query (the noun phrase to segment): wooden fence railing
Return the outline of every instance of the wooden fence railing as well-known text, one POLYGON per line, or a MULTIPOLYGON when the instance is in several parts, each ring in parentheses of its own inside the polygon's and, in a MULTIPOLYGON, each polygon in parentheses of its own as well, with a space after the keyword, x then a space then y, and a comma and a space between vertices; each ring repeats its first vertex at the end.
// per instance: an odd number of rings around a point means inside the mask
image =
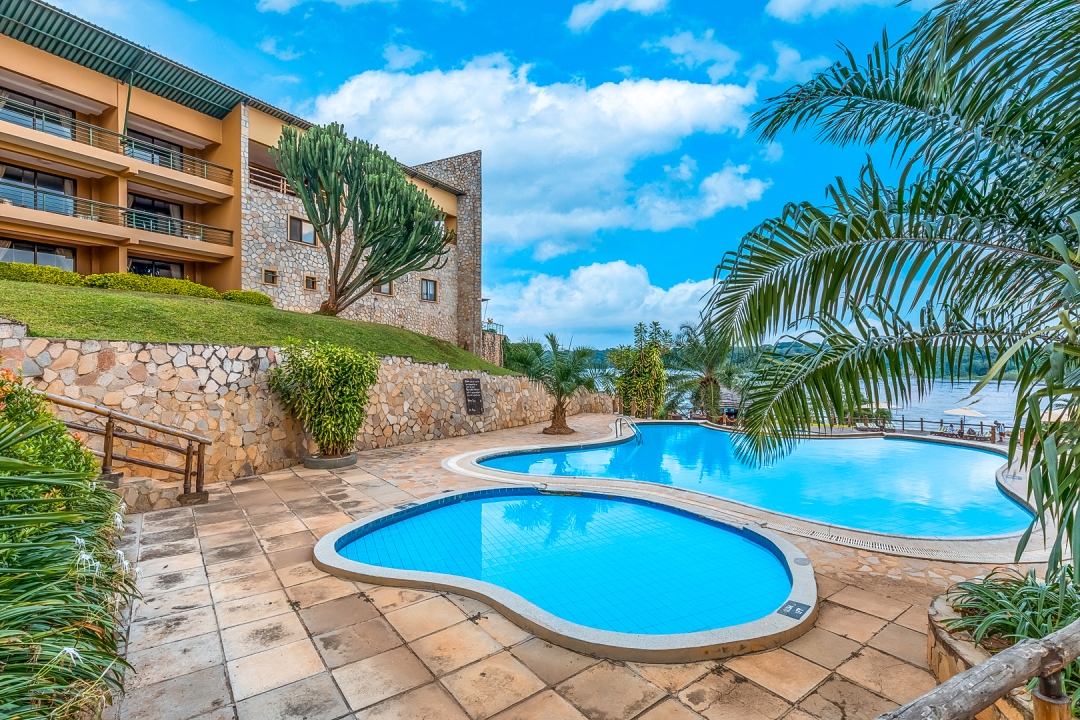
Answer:
POLYGON ((1032 678, 1039 677, 1039 682, 1034 694, 1034 720, 1066 720, 1072 717, 1069 698, 1062 691, 1061 670, 1080 656, 1080 620, 1043 638, 1022 641, 961 674, 955 676, 928 693, 897 709, 880 716, 878 720, 967 720, 990 706, 1014 689, 1024 685, 1032 678))
POLYGON ((65 425, 70 429, 89 434, 103 436, 103 449, 94 453, 102 458, 102 475, 111 475, 115 463, 152 468, 165 472, 178 474, 183 477, 183 493, 177 498, 182 505, 205 504, 208 500, 208 494, 204 489, 206 452, 212 441, 196 434, 173 428, 101 407, 49 393, 41 393, 54 404, 91 414, 103 420, 103 426, 64 420, 65 425), (116 440, 159 448, 183 457, 183 466, 169 465, 116 452, 116 440), (149 438, 117 428, 118 423, 140 427, 153 431, 168 440, 149 438))

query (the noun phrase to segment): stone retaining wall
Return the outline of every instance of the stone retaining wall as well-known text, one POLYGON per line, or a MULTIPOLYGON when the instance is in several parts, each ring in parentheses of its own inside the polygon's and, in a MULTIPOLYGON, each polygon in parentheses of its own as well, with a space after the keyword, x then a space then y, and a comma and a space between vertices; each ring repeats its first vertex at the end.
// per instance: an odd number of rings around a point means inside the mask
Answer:
MULTIPOLYGON (((276 349, 198 344, 170 344, 26 337, 26 326, 0 319, 0 367, 18 371, 38 389, 209 437, 214 442, 207 457, 207 482, 262 473, 296 464, 308 450, 301 429, 288 417, 269 391, 266 375, 277 359, 276 349)), ((368 417, 357 441, 358 449, 384 447, 482 432, 540 422, 549 416, 551 401, 546 392, 519 376, 493 376, 483 372, 456 371, 443 364, 417 363, 405 358, 383 357, 377 383, 372 388, 368 417), (462 379, 480 377, 484 398, 484 414, 475 416, 465 415, 462 379)), ((169 465, 182 465, 182 458, 161 449, 120 442, 116 452, 169 465)), ((569 412, 611 412, 611 397, 591 394, 574 401, 569 412)), ((58 407, 62 418, 93 425, 93 415, 58 407)), ((166 477, 164 472, 127 467, 127 475, 166 477)), ((155 439, 156 434, 140 427, 137 433, 155 439)), ((100 448, 100 437, 91 436, 90 446, 100 448)))

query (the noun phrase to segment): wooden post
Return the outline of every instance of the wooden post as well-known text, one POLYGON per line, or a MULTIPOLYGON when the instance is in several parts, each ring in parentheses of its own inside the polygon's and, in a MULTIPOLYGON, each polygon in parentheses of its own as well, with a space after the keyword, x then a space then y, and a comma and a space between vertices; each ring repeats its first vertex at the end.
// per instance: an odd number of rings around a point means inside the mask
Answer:
POLYGON ((920 417, 920 432, 924 432, 925 431, 924 426, 924 419, 920 417))
POLYGON ((205 474, 205 445, 199 442, 197 464, 196 489, 196 493, 202 493, 203 491, 205 474))
POLYGON ((108 417, 106 421, 103 452, 104 455, 101 470, 102 474, 108 474, 112 472, 112 464, 114 451, 113 447, 114 443, 114 434, 115 424, 112 417, 108 417))
POLYGON ((186 449, 183 486, 185 495, 191 492, 191 483, 192 469, 194 457, 194 443, 189 438, 186 449))
POLYGON ((637 402, 636 398, 632 398, 631 403, 631 408, 630 416, 637 418, 637 402))
MULTIPOLYGON (((652 398, 649 398, 647 402, 646 417, 648 419, 652 419, 654 411, 653 402, 652 398)), ((707 419, 709 414, 706 414, 707 419)))
POLYGON ((1040 677, 1038 685, 1033 694, 1034 720, 1071 720, 1072 716, 1070 698, 1066 696, 1062 688, 1061 672, 1059 671, 1040 677))

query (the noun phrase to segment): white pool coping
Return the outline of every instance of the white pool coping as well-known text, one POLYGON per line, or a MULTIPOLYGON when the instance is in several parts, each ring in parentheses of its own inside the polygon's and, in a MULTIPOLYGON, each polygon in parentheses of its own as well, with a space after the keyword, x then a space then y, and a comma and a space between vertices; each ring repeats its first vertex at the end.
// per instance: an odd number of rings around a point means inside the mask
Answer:
MULTIPOLYGON (((427 511, 427 507, 487 496, 493 491, 507 491, 509 498, 514 496, 513 489, 488 487, 444 494, 416 503, 408 503, 349 524, 323 537, 314 548, 314 564, 328 573, 358 581, 459 593, 486 603, 532 634, 559 645, 576 651, 618 660, 657 663, 674 663, 726 657, 771 649, 797 638, 812 627, 818 612, 816 580, 810 561, 796 546, 778 534, 715 510, 666 499, 654 498, 629 487, 618 493, 589 492, 613 500, 636 500, 694 516, 757 536, 759 542, 774 549, 777 557, 786 567, 792 582, 791 592, 781 608, 760 619, 728 627, 696 632, 673 634, 635 634, 603 630, 576 624, 543 610, 525 598, 502 587, 482 581, 449 574, 401 570, 347 560, 335 549, 339 540, 368 526, 379 527, 396 514, 406 517, 427 511), (797 618, 782 614, 779 610, 794 602, 807 608, 797 618)), ((581 494, 580 490, 548 483, 541 492, 561 494, 581 494)))
MULTIPOLYGON (((593 477, 553 477, 497 470, 480 464, 482 460, 504 455, 579 449, 633 441, 633 435, 616 437, 614 421, 607 436, 591 440, 557 445, 508 446, 467 452, 442 460, 442 466, 451 472, 488 482, 544 488, 555 483, 580 491, 621 494, 629 487, 654 498, 685 503, 700 508, 711 508, 747 523, 794 535, 869 551, 928 560, 989 564, 1010 564, 1016 562, 1015 549, 1024 531, 1003 534, 971 537, 929 537, 877 532, 826 523, 777 512, 699 491, 637 480, 593 477)), ((938 437, 922 437, 876 432, 807 437, 806 440, 830 439, 855 441, 872 438, 953 445, 1007 456, 1007 450, 990 445, 938 437)), ((997 470, 995 480, 1002 492, 1035 514, 1035 509, 1026 498, 1026 484, 1022 476, 1010 475, 1010 467, 1006 464, 997 470)), ((1021 561, 1025 563, 1044 563, 1049 555, 1048 547, 1038 547, 1038 536, 1034 532, 1021 561)), ((634 420, 638 424, 694 424, 717 431, 732 433, 730 428, 700 421, 634 420)), ((1054 529, 1048 525, 1047 537, 1053 537, 1054 529)))

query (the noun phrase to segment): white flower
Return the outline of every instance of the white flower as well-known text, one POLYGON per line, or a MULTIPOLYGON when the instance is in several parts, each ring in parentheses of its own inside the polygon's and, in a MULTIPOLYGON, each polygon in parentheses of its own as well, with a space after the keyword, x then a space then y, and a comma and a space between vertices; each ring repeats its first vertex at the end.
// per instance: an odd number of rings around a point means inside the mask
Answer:
POLYGON ((118 512, 113 513, 113 523, 117 530, 124 530, 124 524, 122 515, 118 512))
POLYGON ((86 552, 80 552, 80 553, 76 561, 77 568, 81 570, 88 570, 93 569, 95 576, 101 571, 101 563, 90 554, 86 552))
POLYGON ((119 505, 119 512, 122 514, 126 514, 127 510, 126 502, 122 500, 121 501, 119 505))
POLYGON ((65 655, 71 662, 73 666, 83 659, 75 647, 64 647, 59 652, 53 662, 60 662, 65 655))
POLYGON ((127 560, 123 551, 118 548, 115 552, 117 560, 117 564, 119 564, 125 574, 129 572, 131 567, 129 561, 127 560))
POLYGON ((73 535, 73 541, 76 547, 82 551, 85 547, 85 541, 82 537, 73 535))

